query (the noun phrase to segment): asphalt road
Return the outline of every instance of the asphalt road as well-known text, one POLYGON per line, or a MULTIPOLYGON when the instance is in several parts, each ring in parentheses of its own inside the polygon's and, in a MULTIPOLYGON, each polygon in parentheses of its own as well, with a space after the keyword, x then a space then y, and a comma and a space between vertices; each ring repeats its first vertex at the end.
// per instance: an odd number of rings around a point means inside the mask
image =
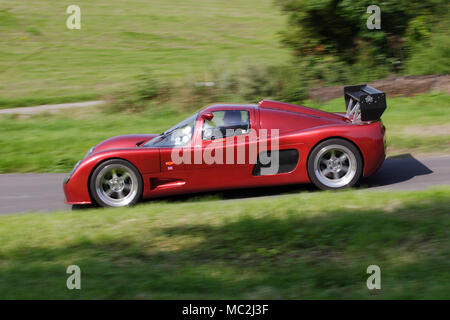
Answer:
MULTIPOLYGON (((49 212, 59 210, 69 210, 72 208, 65 204, 62 188, 62 183, 67 174, 5 174, 0 176, 0 214, 28 212, 49 212)), ((378 172, 372 177, 361 182, 361 187, 373 190, 419 190, 438 185, 450 185, 450 156, 444 156, 418 159, 407 154, 401 156, 388 158, 378 172)), ((309 185, 251 189, 235 191, 219 192, 224 199, 246 198, 268 196, 275 196, 286 193, 293 193, 308 190, 315 190, 309 185)), ((168 198, 174 201, 182 201, 190 196, 168 198)))

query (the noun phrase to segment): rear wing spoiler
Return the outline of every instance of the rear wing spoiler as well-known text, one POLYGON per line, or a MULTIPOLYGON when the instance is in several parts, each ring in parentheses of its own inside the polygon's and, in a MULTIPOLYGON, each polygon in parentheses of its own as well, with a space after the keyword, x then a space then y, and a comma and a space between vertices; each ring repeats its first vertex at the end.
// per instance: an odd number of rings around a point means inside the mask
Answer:
POLYGON ((385 93, 378 90, 365 84, 361 85, 349 86, 344 87, 344 93, 346 108, 346 117, 354 122, 359 121, 374 121, 379 120, 386 108, 386 98, 385 93))

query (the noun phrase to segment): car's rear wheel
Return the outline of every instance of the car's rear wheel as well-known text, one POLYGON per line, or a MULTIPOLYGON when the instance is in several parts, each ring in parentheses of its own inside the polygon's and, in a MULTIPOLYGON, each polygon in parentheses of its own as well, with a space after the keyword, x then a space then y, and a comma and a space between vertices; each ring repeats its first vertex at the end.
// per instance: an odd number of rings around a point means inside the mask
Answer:
POLYGON ((358 149, 351 143, 342 139, 329 139, 317 145, 310 154, 307 167, 309 176, 314 185, 321 189, 328 190, 339 189, 351 187, 357 183, 362 174, 363 164, 361 156, 358 149))
POLYGON ((103 162, 95 169, 90 180, 90 190, 93 200, 99 205, 105 207, 117 207, 130 206, 136 204, 139 200, 142 194, 143 185, 141 176, 138 170, 132 164, 127 161, 119 159, 114 159, 103 162))

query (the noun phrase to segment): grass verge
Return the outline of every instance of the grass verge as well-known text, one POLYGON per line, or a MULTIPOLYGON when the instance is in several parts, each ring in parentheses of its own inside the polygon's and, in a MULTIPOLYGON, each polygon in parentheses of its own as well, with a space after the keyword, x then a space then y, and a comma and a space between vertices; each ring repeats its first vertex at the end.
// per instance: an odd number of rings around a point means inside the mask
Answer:
POLYGON ((375 192, 371 191, 317 192, 288 195, 280 197, 231 201, 219 201, 212 199, 183 203, 150 202, 133 208, 103 209, 47 214, 6 215, 0 217, 0 299, 283 299, 448 299, 450 295, 450 249, 448 204, 450 200, 450 188, 442 187, 425 191, 407 192, 375 192), (67 290, 66 285, 66 267, 76 264, 81 268, 81 290, 67 290), (367 267, 374 264, 381 268, 381 290, 367 290, 367 267))

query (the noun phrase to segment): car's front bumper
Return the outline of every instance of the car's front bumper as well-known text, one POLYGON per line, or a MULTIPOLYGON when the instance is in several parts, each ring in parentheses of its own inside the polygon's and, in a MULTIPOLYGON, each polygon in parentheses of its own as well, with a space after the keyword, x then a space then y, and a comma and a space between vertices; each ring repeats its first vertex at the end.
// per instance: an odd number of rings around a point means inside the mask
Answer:
POLYGON ((65 203, 70 204, 91 204, 92 202, 88 190, 88 185, 89 173, 85 173, 86 170, 78 170, 82 162, 83 161, 79 161, 75 166, 70 175, 65 179, 63 184, 63 188, 65 195, 65 203))

